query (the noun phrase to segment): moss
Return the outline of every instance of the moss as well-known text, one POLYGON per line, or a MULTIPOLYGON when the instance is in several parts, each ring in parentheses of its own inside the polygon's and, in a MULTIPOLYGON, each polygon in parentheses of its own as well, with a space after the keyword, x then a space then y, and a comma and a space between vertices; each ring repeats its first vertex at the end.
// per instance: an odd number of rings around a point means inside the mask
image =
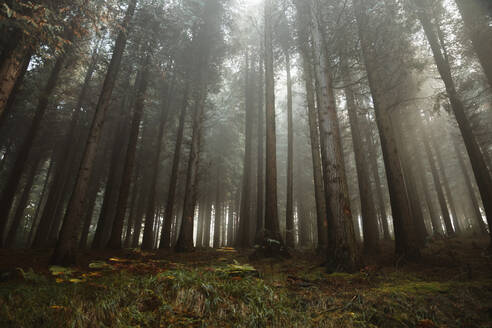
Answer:
POLYGON ((419 294, 428 294, 445 293, 449 292, 450 288, 450 283, 445 283, 433 281, 432 282, 414 281, 406 281, 400 284, 384 284, 377 290, 384 293, 396 293, 419 294))

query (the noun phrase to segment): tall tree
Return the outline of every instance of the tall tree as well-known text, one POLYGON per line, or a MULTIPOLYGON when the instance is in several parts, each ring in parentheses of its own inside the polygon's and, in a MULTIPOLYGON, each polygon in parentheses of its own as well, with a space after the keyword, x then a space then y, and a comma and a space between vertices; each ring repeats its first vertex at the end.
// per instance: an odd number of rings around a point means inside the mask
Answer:
MULTIPOLYGON (((39 132, 43 118, 48 108, 50 98, 57 84, 61 72, 64 67, 66 59, 69 55, 69 51, 67 48, 56 60, 45 86, 40 93, 37 106, 35 110, 35 114, 27 135, 24 140, 17 155, 12 171, 2 192, 0 200, 0 241, 3 240, 8 219, 16 191, 20 181, 21 176, 28 164, 27 160, 35 139, 39 132)), ((73 38, 74 33, 70 28, 69 35, 69 39, 73 38)))
MULTIPOLYGON (((417 13, 432 51, 437 68, 445 86, 448 97, 455 117, 462 135, 472 166, 475 177, 483 202, 485 212, 489 226, 492 226, 492 199, 490 196, 492 193, 492 177, 477 141, 470 123, 466 115, 464 105, 457 92, 453 78, 446 49, 443 40, 441 40, 442 32, 439 26, 439 22, 433 22, 427 11, 428 8, 426 0, 414 0, 417 7, 417 13)), ((492 246, 492 228, 489 232, 492 246)))
POLYGON ((108 245, 111 249, 120 249, 122 246, 122 236, 123 228, 131 182, 134 172, 134 166, 141 121, 142 119, 145 100, 149 79, 149 74, 152 55, 151 51, 147 49, 146 58, 142 66, 140 74, 138 90, 136 96, 128 143, 126 147, 126 154, 124 162, 123 171, 115 217, 113 221, 113 225, 108 245))
POLYGON ((385 38, 385 47, 380 46, 381 38, 377 39, 380 35, 374 36, 373 32, 378 25, 382 28, 394 27, 393 17, 384 6, 380 7, 385 20, 381 19, 377 11, 372 12, 369 8, 376 7, 374 0, 365 1, 355 0, 354 6, 363 58, 368 75, 368 81, 372 96, 383 156, 388 184, 395 236, 396 253, 407 258, 417 258, 421 256, 416 240, 416 235, 405 187, 400 160, 392 125, 390 112, 392 105, 391 101, 388 97, 387 91, 394 87, 395 79, 399 78, 402 73, 397 70, 380 70, 384 57, 386 66, 391 64, 392 68, 401 67, 395 52, 391 52, 391 48, 397 48, 398 44, 391 44, 395 40, 385 38), (387 76, 388 71, 398 73, 391 77, 387 76))
POLYGON ((62 227, 60 233, 52 258, 51 262, 57 264, 68 264, 75 262, 75 253, 77 245, 77 237, 78 221, 83 210, 83 206, 89 184, 90 175, 91 175, 104 121, 119 70, 128 35, 128 28, 136 7, 137 0, 130 0, 121 28, 115 43, 112 56, 97 105, 82 159, 81 165, 77 175, 75 187, 68 204, 62 227))
POLYGON ((311 7, 313 23, 312 31, 315 74, 318 85, 318 108, 320 136, 323 141, 322 146, 325 150, 326 157, 323 166, 323 174, 328 200, 327 207, 330 214, 328 223, 329 235, 328 253, 330 269, 354 270, 359 264, 360 260, 359 250, 356 242, 351 210, 349 200, 348 189, 344 166, 340 133, 335 100, 329 67, 328 56, 322 30, 324 26, 322 18, 318 16, 320 12, 319 2, 315 1, 315 5, 311 7))
POLYGON ((275 99, 274 76, 273 45, 273 14, 272 16, 273 5, 272 0, 265 0, 264 6, 265 32, 265 82, 266 126, 266 164, 265 187, 265 220, 264 218, 265 229, 264 238, 262 243, 268 250, 272 250, 272 245, 278 243, 283 244, 279 225, 277 197, 277 175, 276 146, 275 99))
POLYGON ((309 11, 304 2, 296 0, 298 38, 298 47, 302 57, 302 64, 305 83, 308 118, 313 169, 314 187, 316 207, 317 218, 318 248, 322 249, 327 246, 327 213, 323 181, 318 124, 315 101, 315 95, 313 85, 313 76, 311 58, 311 54, 309 42, 309 11))
MULTIPOLYGON (((350 126, 355 158, 360 200, 361 204, 361 213, 363 226, 364 248, 365 252, 374 252, 378 246, 379 232, 375 207, 371 195, 372 195, 369 177, 369 172, 364 155, 364 146, 361 134, 361 127, 359 123, 359 116, 353 91, 350 85, 344 88, 350 126)), ((348 74, 348 68, 345 67, 346 74, 348 74)))
POLYGON ((163 249, 171 247, 171 226, 174 213, 173 214, 176 193, 176 189, 178 177, 180 160, 181 155, 185 121, 188 104, 188 98, 189 94, 190 82, 187 80, 184 88, 179 120, 174 152, 170 178, 167 196, 166 206, 165 207, 163 228, 161 232, 161 236, 159 248, 163 249))
POLYGON ((490 86, 492 87, 492 60, 491 56, 492 50, 492 29, 490 12, 488 15, 486 9, 486 0, 455 0, 456 3, 462 16, 466 31, 472 42, 473 47, 482 66, 490 86))
POLYGON ((245 124, 245 147, 243 167, 240 219, 239 226, 239 230, 237 244, 240 247, 246 247, 250 246, 251 207, 252 167, 253 126, 253 119, 254 117, 252 99, 251 72, 252 62, 249 58, 249 50, 246 50, 245 59, 245 124))

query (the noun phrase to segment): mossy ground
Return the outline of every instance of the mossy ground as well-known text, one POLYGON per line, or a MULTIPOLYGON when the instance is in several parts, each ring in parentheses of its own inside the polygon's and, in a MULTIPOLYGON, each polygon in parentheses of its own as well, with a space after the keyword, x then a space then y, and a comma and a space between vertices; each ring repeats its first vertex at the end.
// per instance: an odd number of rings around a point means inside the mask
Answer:
POLYGON ((443 327, 492 327, 492 259, 483 251, 487 240, 463 239, 433 240, 424 251, 422 262, 402 264, 390 258, 391 247, 383 247, 381 256, 367 261, 367 266, 355 273, 337 273, 327 274, 322 266, 323 259, 309 252, 296 253, 288 260, 265 260, 249 261, 250 251, 237 251, 232 249, 200 250, 190 254, 180 254, 127 250, 116 253, 89 253, 81 255, 78 266, 69 271, 59 268, 48 269, 47 261, 50 251, 34 253, 30 251, 1 252, 0 270, 7 272, 0 283, 0 327, 418 327, 422 328, 443 327))

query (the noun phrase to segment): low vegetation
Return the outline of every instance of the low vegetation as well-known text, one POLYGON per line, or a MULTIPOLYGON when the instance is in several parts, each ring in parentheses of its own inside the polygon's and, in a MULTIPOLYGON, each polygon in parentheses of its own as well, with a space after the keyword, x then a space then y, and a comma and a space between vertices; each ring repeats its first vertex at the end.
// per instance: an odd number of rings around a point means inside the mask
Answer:
POLYGON ((424 261, 432 261, 437 264, 431 269, 426 264, 367 266, 358 272, 327 274, 321 259, 310 253, 296 253, 288 260, 262 259, 247 264, 249 252, 238 252, 234 249, 202 250, 186 255, 128 250, 102 260, 107 254, 88 253, 80 260, 81 266, 71 268, 40 266, 34 269, 16 269, 4 272, 0 286, 0 326, 5 327, 418 327, 422 328, 443 327, 489 327, 492 320, 492 280, 490 276, 490 259, 470 240, 452 240, 445 243, 435 242, 427 248, 424 261), (459 246, 460 252, 442 252, 442 247, 459 246))

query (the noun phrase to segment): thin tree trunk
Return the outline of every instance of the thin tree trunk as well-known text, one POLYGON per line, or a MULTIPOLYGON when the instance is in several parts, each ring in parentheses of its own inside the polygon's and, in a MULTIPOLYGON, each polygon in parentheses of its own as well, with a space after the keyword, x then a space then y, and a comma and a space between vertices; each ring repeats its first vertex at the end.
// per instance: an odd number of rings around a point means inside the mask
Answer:
MULTIPOLYGON (((256 224, 255 243, 259 244, 263 241, 264 225, 264 147, 265 142, 264 135, 264 119, 265 115, 264 110, 264 79, 263 56, 264 49, 263 48, 263 42, 261 42, 261 54, 259 57, 258 95, 257 114, 257 188, 256 217, 256 224)), ((230 227, 228 234, 228 240, 230 246, 234 238, 233 221, 229 221, 230 227)))
POLYGON ((0 201, 0 240, 2 240, 4 235, 8 218, 12 205, 14 197, 20 181, 20 178, 25 169, 28 164, 28 157, 41 126, 42 120, 47 110, 50 96, 51 96, 56 86, 59 77, 64 65, 65 61, 68 56, 68 50, 61 55, 57 59, 46 84, 40 94, 34 117, 25 140, 21 144, 20 149, 8 179, 1 196, 0 201))
POLYGON ((372 131, 369 119, 367 119, 365 129, 364 128, 366 142, 366 146, 368 149, 368 153, 370 169, 371 170, 375 185, 377 204, 378 202, 378 207, 383 230, 383 236, 384 240, 390 240, 391 238, 389 230, 389 226, 388 219, 386 212, 386 204, 383 197, 383 190, 381 181, 379 173, 378 163, 376 151, 376 146, 372 135, 372 131))
POLYGON ((177 242, 175 247, 176 251, 183 252, 191 251, 194 249, 193 236, 195 207, 198 187, 198 173, 201 147, 202 129, 204 117, 204 112, 206 92, 206 88, 203 81, 196 99, 196 104, 193 113, 193 120, 192 135, 185 188, 183 211, 177 242))
POLYGON ((180 159, 181 155, 183 138, 185 121, 188 104, 190 82, 187 81, 184 89, 178 128, 177 133, 172 167, 165 209, 164 220, 164 225, 161 234, 160 249, 171 248, 171 226, 174 213, 174 205, 176 201, 176 189, 178 178, 180 159))
POLYGON ((55 264, 72 264, 75 260, 75 253, 77 246, 79 219, 82 213, 84 202, 89 185, 90 175, 91 175, 104 121, 119 70, 127 39, 128 28, 136 6, 137 0, 130 0, 129 5, 123 23, 121 24, 122 28, 116 40, 112 58, 110 63, 96 108, 94 117, 82 159, 79 171, 77 175, 74 191, 70 198, 64 220, 51 262, 55 264))
POLYGON ((35 233, 38 223, 38 219, 42 208, 43 206, 44 200, 49 182, 50 181, 54 162, 52 158, 51 157, 49 166, 46 175, 43 185, 43 186, 37 205, 30 231, 27 241, 26 247, 28 248, 31 247, 35 233))
POLYGON ((492 87, 492 28, 490 25, 490 14, 487 16, 485 0, 455 0, 464 22, 465 29, 472 42, 473 47, 482 66, 486 77, 490 86, 492 87))
POLYGON ((451 222, 454 222, 453 227, 449 227, 450 231, 453 231, 460 234, 460 228, 458 224, 458 220, 457 215, 455 204, 449 185, 448 179, 445 168, 440 149, 436 142, 434 140, 436 139, 431 135, 432 146, 435 152, 437 163, 438 169, 441 173, 442 180, 442 185, 444 189, 451 214, 451 222))
POLYGON ((415 153, 411 147, 412 143, 406 138, 405 129, 403 122, 403 113, 400 111, 395 114, 397 123, 395 125, 398 129, 398 134, 395 130, 395 136, 397 136, 398 147, 399 151, 401 164, 403 171, 407 193, 417 234, 417 239, 421 247, 425 246, 425 241, 428 234, 425 225, 420 199, 416 184, 416 178, 413 169, 412 157, 409 155, 415 153))
POLYGON ((124 144, 124 138, 120 138, 120 136, 125 135, 123 125, 124 123, 120 121, 117 128, 113 145, 110 164, 108 171, 108 175, 104 193, 103 202, 99 216, 94 237, 92 244, 92 249, 101 249, 105 247, 106 236, 108 236, 113 222, 115 211, 116 202, 118 198, 119 187, 117 182, 119 177, 121 176, 120 164, 123 157, 125 149, 124 144))
POLYGON ((486 233, 487 231, 485 224, 483 221, 479 205, 479 202, 476 196, 465 162, 465 160, 459 148, 456 138, 452 137, 452 141, 458 160, 459 165, 462 172, 469 197, 472 205, 474 219, 474 224, 476 224, 476 227, 480 233, 486 233))
MULTIPOLYGON (((478 144, 469 121, 466 116, 463 104, 456 90, 446 52, 443 48, 438 35, 434 32, 436 28, 425 11, 425 6, 422 0, 416 0, 417 5, 419 6, 418 15, 432 50, 437 68, 445 85, 447 94, 465 144, 472 166, 483 203, 485 212, 489 226, 492 226, 492 196, 492 179, 483 155, 478 144)), ((491 246, 492 248, 492 229, 490 229, 491 246)), ((436 27, 439 33, 439 26, 436 27)))
MULTIPOLYGON (((222 224, 222 213, 221 182, 220 167, 217 170, 217 177, 216 192, 214 208, 214 231, 213 244, 213 248, 217 248, 220 247, 220 228, 222 224)), ((249 230, 249 226, 244 226, 243 228, 249 230)), ((244 246, 246 245, 241 245, 244 246)))
MULTIPOLYGON (((245 118, 245 148, 243 166, 242 188, 241 199, 241 209, 239 229, 237 244, 238 247, 245 248, 250 246, 250 234, 251 212, 251 189, 252 156, 253 122, 253 113, 250 74, 250 63, 248 53, 246 51, 245 60, 245 118)), ((214 247, 216 246, 214 236, 214 247)))
POLYGON ((206 205, 204 211, 206 212, 205 215, 204 232, 203 241, 204 247, 209 248, 210 246, 210 242, 211 214, 211 203, 210 199, 207 199, 206 205))
POLYGON ((308 42, 309 38, 307 15, 304 8, 304 4, 296 0, 298 28, 298 36, 299 48, 302 56, 303 64, 303 69, 305 84, 307 105, 308 109, 308 119, 310 134, 311 149, 313 166, 314 187, 317 218, 318 248, 322 249, 327 246, 327 213, 324 190, 321 159, 319 134, 315 101, 315 96, 313 88, 313 75, 311 61, 311 54, 310 47, 308 42))
POLYGON ((10 228, 6 237, 5 245, 4 246, 8 248, 13 248, 14 244, 18 239, 17 236, 19 228, 23 220, 23 215, 29 200, 29 196, 36 176, 37 170, 41 161, 42 157, 40 155, 36 155, 36 157, 32 163, 28 173, 27 174, 26 180, 23 191, 21 195, 15 212, 12 221, 10 228))
POLYGON ((145 61, 141 70, 140 82, 138 88, 134 109, 133 117, 130 130, 130 135, 126 149, 126 153, 122 177, 120 185, 119 195, 116 208, 116 212, 112 227, 111 234, 108 245, 109 248, 114 249, 122 249, 122 238, 123 228, 132 178, 134 174, 135 159, 136 155, 139 132, 145 104, 145 100, 149 77, 150 64, 152 53, 148 52, 145 61))
MULTIPOLYGON (((369 171, 366 165, 366 160, 365 156, 363 140, 360 133, 361 129, 358 116, 357 109, 353 92, 350 87, 345 87, 345 96, 347 104, 347 108, 354 150, 358 184, 361 206, 361 213, 363 224, 364 250, 369 253, 373 252, 378 249, 379 231, 375 207, 372 198, 372 194, 369 177, 369 171)), ((347 75, 349 70, 345 68, 347 75)))
POLYGON ((285 54, 286 61, 287 83, 287 109, 288 131, 288 148, 287 171, 287 190, 286 213, 286 247, 295 247, 294 222, 293 199, 293 161, 294 151, 293 144, 294 140, 293 125, 292 90, 292 82, 290 66, 290 56, 287 50, 285 54))

